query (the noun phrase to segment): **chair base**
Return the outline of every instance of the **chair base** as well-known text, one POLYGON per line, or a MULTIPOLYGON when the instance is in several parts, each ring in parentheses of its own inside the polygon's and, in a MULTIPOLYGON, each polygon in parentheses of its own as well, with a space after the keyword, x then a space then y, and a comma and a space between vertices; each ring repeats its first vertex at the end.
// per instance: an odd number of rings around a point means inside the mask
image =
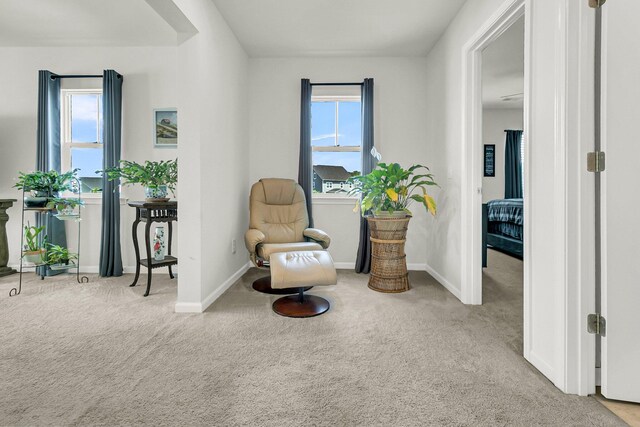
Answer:
MULTIPOLYGON (((254 281, 252 285, 253 289, 259 292, 268 294, 277 295, 287 295, 294 294, 298 293, 298 288, 275 289, 271 287, 271 276, 265 276, 254 281)), ((304 290, 307 291, 313 287, 305 287, 304 290)))
POLYGON ((296 318, 305 318, 317 316, 322 314, 329 310, 330 304, 326 299, 313 295, 304 295, 303 290, 299 289, 300 294, 287 296, 278 299, 271 305, 274 312, 282 316, 296 318))

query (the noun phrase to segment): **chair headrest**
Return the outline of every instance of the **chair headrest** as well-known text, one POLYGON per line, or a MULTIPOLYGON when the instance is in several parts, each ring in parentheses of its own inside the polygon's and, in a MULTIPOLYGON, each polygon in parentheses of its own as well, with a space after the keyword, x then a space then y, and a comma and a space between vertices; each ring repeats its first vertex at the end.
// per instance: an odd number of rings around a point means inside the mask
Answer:
POLYGON ((290 179, 272 178, 265 178, 258 181, 262 186, 264 199, 264 203, 271 205, 290 205, 304 200, 304 193, 302 189, 296 181, 290 179))

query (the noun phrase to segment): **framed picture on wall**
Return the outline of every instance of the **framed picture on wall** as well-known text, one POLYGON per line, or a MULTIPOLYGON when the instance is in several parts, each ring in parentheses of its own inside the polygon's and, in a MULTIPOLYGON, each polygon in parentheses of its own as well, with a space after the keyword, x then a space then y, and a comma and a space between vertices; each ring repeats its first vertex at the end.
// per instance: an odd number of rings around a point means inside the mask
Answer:
POLYGON ((154 117, 154 147, 159 148, 177 148, 178 140, 178 129, 177 108, 158 108, 160 109, 154 109, 153 119, 154 117))
POLYGON ((484 177, 495 177, 495 144, 485 144, 484 147, 484 177))

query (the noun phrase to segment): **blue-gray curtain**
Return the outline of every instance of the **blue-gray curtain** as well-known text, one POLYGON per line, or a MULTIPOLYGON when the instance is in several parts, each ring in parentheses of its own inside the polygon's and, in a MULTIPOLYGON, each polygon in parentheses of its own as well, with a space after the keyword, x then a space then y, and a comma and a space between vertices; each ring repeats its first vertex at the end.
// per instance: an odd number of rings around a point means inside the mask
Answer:
MULTIPOLYGON (((364 80, 361 94, 362 116, 362 175, 370 173, 375 167, 375 159, 370 153, 374 145, 374 78, 368 78, 364 80)), ((369 273, 371 265, 371 247, 369 226, 367 221, 364 217, 360 217, 360 226, 359 243, 355 268, 356 273, 369 273)))
MULTIPOLYGON (((60 109, 60 81, 55 74, 45 70, 39 70, 37 132, 36 170, 46 172, 52 170, 61 171, 61 149, 60 128, 61 124, 60 109)), ((47 214, 37 214, 36 223, 40 226, 44 226, 46 221, 47 242, 65 247, 67 246, 64 221, 60 221, 47 214)), ((50 276, 59 274, 64 271, 54 271, 46 267, 41 267, 37 269, 37 274, 50 276)))
POLYGON ((312 87, 309 79, 301 79, 301 96, 300 139, 299 167, 298 178, 298 182, 303 189, 305 194, 308 214, 309 218, 309 227, 313 227, 312 202, 313 169, 312 162, 311 131, 311 107, 312 87))
MULTIPOLYGON (((123 272, 121 255, 120 228, 119 181, 109 181, 104 173, 102 180, 102 226, 100 260, 100 276, 121 276, 123 272)), ((103 163, 103 170, 113 167, 118 165, 121 157, 122 89, 123 77, 113 70, 105 70, 103 74, 103 145, 104 150, 103 163)))
POLYGON ((521 148, 522 130, 506 130, 505 155, 505 199, 518 198, 523 198, 523 182, 521 156, 521 148))

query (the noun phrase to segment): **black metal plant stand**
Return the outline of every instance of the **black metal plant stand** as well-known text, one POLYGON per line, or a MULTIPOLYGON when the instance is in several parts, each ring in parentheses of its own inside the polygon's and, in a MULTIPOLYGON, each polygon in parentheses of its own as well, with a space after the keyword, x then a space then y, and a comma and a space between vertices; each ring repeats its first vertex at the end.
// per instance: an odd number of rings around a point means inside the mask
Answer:
POLYGON ((149 296, 152 278, 152 269, 164 267, 168 267, 170 278, 174 278, 172 270, 172 265, 177 265, 178 261, 176 257, 171 256, 171 252, 173 228, 172 222, 178 220, 177 211, 177 201, 158 202, 134 201, 127 204, 130 206, 136 208, 136 214, 132 229, 132 234, 136 258, 136 271, 134 281, 130 286, 132 287, 136 285, 139 278, 141 265, 147 267, 147 285, 144 297, 149 296), (167 223, 168 227, 168 237, 167 254, 162 261, 158 261, 153 258, 151 254, 150 229, 153 222, 167 223), (137 227, 140 222, 145 222, 145 236, 146 258, 141 260, 137 234, 137 227))
MULTIPOLYGON (((34 269, 37 274, 37 268, 41 268, 40 280, 44 280, 48 264, 45 262, 33 264, 25 264, 23 255, 24 241, 24 234, 25 212, 33 212, 43 216, 41 223, 45 225, 45 236, 52 217, 58 220, 69 221, 76 221, 78 230, 78 240, 77 257, 75 264, 64 266, 59 269, 70 270, 75 269, 76 273, 76 281, 80 284, 89 282, 89 277, 80 275, 81 216, 81 202, 78 207, 77 211, 70 215, 55 214, 55 208, 43 207, 29 207, 25 206, 25 191, 23 187, 22 196, 21 235, 20 253, 19 286, 8 291, 10 297, 21 294, 22 286, 23 272, 26 270, 34 269)), ((82 202, 81 182, 75 178, 73 180, 73 188, 77 189, 77 198, 82 202)), ((42 236, 39 241, 39 245, 43 244, 42 236)), ((43 260, 47 259, 46 251, 43 260)))

